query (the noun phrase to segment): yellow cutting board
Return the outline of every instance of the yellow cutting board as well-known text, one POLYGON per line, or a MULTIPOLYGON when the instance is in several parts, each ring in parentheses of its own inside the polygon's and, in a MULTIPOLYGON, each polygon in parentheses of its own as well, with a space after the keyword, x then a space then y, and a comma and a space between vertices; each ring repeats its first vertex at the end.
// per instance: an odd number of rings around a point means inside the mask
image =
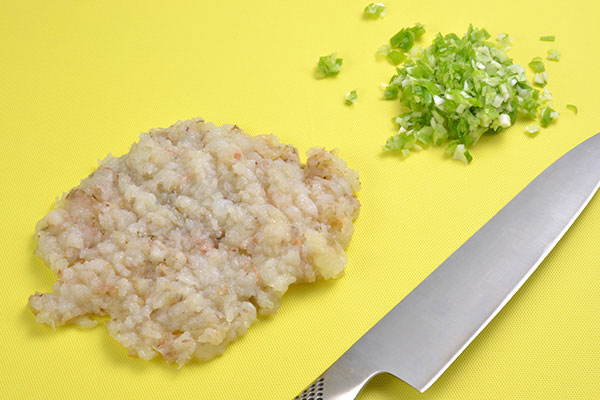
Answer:
MULTIPOLYGON (((599 2, 587 1, 387 1, 388 15, 378 22, 361 18, 368 0, 238 1, 25 1, 0 2, 0 289, 0 399, 287 399, 297 394, 552 161, 600 129, 598 66, 599 2), (26 305, 30 293, 50 290, 55 278, 34 254, 34 225, 53 207, 54 199, 80 182, 106 154, 122 155, 143 131, 196 116, 218 123, 235 123, 252 134, 271 133, 304 151, 312 145, 335 149, 361 175, 360 209, 345 275, 337 280, 292 287, 276 316, 261 319, 219 359, 180 368, 157 360, 150 362, 128 357, 126 350, 108 335, 103 324, 90 330, 77 327, 50 328, 36 324, 26 305), (425 44, 438 32, 463 34, 470 22, 495 34, 507 32, 515 39, 510 55, 522 65, 556 47, 563 54, 559 63, 546 62, 554 104, 561 118, 534 138, 527 136, 522 122, 496 136, 486 137, 472 149, 473 163, 467 166, 444 157, 442 148, 422 151, 405 159, 381 152, 382 145, 395 129, 390 120, 398 111, 398 103, 382 101, 379 85, 395 71, 389 63, 375 59, 374 52, 399 29, 417 22, 426 25, 425 44), (315 80, 312 73, 318 57, 336 51, 344 60, 342 72, 334 79, 315 80), (357 88, 358 103, 350 108, 342 103, 346 91, 357 88), (539 35, 557 35, 555 43, 539 42, 539 35), (577 116, 564 108, 570 102, 580 108, 577 116)), ((525 286, 429 391, 423 394, 390 377, 377 377, 360 396, 361 400, 416 399, 600 399, 600 200, 597 196, 525 286)))

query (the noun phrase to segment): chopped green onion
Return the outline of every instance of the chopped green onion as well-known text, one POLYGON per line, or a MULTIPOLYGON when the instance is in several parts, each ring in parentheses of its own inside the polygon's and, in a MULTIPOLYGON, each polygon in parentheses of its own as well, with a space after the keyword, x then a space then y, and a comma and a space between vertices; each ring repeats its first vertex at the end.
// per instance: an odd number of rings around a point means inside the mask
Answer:
POLYGON ((409 153, 409 149, 412 149, 416 143, 416 139, 414 134, 401 134, 388 138, 384 149, 389 150, 398 150, 402 151, 403 155, 407 155, 409 153), (406 150, 407 152, 403 151, 406 150))
POLYGON ((390 85, 384 84, 384 91, 383 95, 384 99, 388 100, 392 100, 397 98, 399 93, 399 89, 398 86, 394 85, 390 85))
POLYGON ((509 115, 505 113, 498 115, 498 122, 500 127, 505 128, 510 127, 511 125, 511 120, 509 115))
POLYGON ((576 116, 578 113, 578 109, 575 105, 569 104, 568 105, 567 103, 566 108, 572 111, 576 116))
POLYGON ((352 105, 356 103, 357 101, 358 96, 356 88, 346 93, 345 98, 345 104, 348 105, 352 105))
POLYGON ((402 61, 406 59, 406 58, 405 54, 401 52, 396 50, 391 50, 387 55, 388 60, 393 64, 396 65, 400 64, 402 61))
POLYGON ((535 74, 533 82, 536 86, 542 87, 546 86, 547 82, 547 72, 539 72, 535 74))
POLYGON ((503 50, 507 50, 510 49, 510 45, 513 39, 508 36, 508 35, 504 33, 500 33, 499 35, 498 33, 497 40, 499 45, 503 50))
POLYGON ((560 60, 560 56, 561 54, 555 49, 550 49, 549 51, 548 49, 548 54, 546 58, 551 61, 558 61, 560 60))
POLYGON ((465 149, 464 155, 467 160, 468 163, 470 163, 473 159, 472 155, 467 151, 465 149))
MULTIPOLYGON (((468 150, 486 133, 496 133, 513 125, 519 115, 534 119, 543 103, 552 100, 549 90, 544 91, 543 95, 528 82, 525 69, 521 65, 515 64, 505 51, 510 40, 506 34, 499 35, 497 42, 489 41, 490 35, 486 30, 470 27, 462 38, 455 34, 437 35, 428 48, 415 48, 406 53, 407 59, 397 67, 396 73, 384 87, 384 99, 399 99, 405 111, 393 119, 399 128, 398 133, 388 139, 384 149, 399 151, 404 155, 420 147, 447 145, 446 154, 469 163, 472 158, 468 150)), ((415 44, 411 28, 404 28, 390 40, 391 47, 406 51, 415 44)), ((536 71, 543 67, 542 59, 533 59, 531 67, 536 73, 537 84, 544 86, 547 82, 547 74, 544 70, 536 71)), ((542 115, 544 127, 557 115, 550 107, 549 112, 542 115)))
POLYGON ((420 24, 421 23, 416 23, 411 29, 415 36, 415 39, 418 39, 426 32, 425 29, 424 25, 420 24))
POLYGON ((453 153, 453 159, 462 161, 466 164, 470 163, 472 161, 472 157, 471 155, 466 149, 464 144, 457 144, 455 149, 453 153))
POLYGON ((547 41, 551 42, 555 41, 555 36, 553 35, 549 35, 547 36, 541 36, 540 39, 542 41, 547 41))
POLYGON ((364 10, 364 15, 367 17, 377 19, 382 18, 385 16, 386 12, 386 8, 384 4, 382 3, 370 3, 364 10))
POLYGON ((379 57, 383 57, 387 56, 390 52, 391 50, 391 46, 386 44, 387 45, 382 45, 377 51, 375 54, 379 57))
POLYGON ((321 79, 330 76, 334 76, 339 74, 342 65, 343 59, 339 58, 336 58, 337 54, 332 52, 330 55, 320 57, 318 61, 315 75, 317 79, 321 79))
POLYGON ((533 70, 537 73, 544 72, 545 70, 545 66, 541 58, 540 57, 536 57, 528 64, 531 68, 533 70))
POLYGON ((547 88, 544 88, 541 95, 539 100, 543 103, 544 102, 552 101, 553 99, 552 95, 551 94, 547 88))
POLYGON ((528 132, 531 137, 535 136, 539 133, 540 129, 541 128, 537 125, 530 125, 526 127, 526 131, 528 132))
POLYGON ((550 105, 543 107, 541 110, 541 124, 544 128, 548 126, 552 120, 558 116, 557 112, 551 108, 551 105, 550 105))
POLYGON ((420 38, 425 32, 424 26, 420 24, 416 24, 416 25, 410 28, 403 28, 395 35, 390 39, 390 43, 393 48, 401 49, 406 52, 410 50, 414 46, 414 41, 420 38))

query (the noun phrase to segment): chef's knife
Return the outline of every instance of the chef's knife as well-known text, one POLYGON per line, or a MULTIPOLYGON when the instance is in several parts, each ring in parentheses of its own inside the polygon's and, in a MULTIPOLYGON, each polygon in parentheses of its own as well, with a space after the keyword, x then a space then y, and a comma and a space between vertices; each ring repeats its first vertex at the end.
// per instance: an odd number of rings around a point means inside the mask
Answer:
POLYGON ((386 372, 402 380, 422 392, 429 388, 509 300, 533 272, 564 234, 591 199, 600 186, 600 133, 579 145, 553 163, 525 188, 389 312, 307 388, 294 399, 301 400, 354 400, 364 385, 375 375, 386 372))

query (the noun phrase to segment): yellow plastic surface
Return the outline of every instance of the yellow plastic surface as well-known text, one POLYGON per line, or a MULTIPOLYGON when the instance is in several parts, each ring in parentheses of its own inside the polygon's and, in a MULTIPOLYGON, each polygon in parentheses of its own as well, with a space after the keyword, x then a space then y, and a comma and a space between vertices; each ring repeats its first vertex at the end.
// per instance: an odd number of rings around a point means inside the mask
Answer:
MULTIPOLYGON (((0 323, 0 399, 210 399, 255 400, 292 398, 550 163, 583 140, 600 131, 599 72, 600 3, 591 1, 444 1, 385 1, 389 13, 382 21, 364 20, 361 13, 368 1, 343 0, 263 1, 19 1, 0 2, 0 323), (219 359, 180 368, 157 360, 150 362, 128 357, 126 349, 109 337, 103 324, 90 330, 77 327, 50 328, 36 324, 25 303, 34 291, 49 291, 56 277, 34 255, 34 226, 52 207, 55 198, 79 183, 109 152, 121 156, 143 131, 199 115, 218 124, 233 122, 252 134, 272 133, 303 151, 312 146, 336 147, 350 166, 361 171, 361 209, 345 275, 337 280, 292 287, 276 316, 261 319, 219 359), (470 22, 495 34, 506 31, 515 39, 510 54, 522 65, 556 47, 563 55, 559 63, 546 62, 551 89, 560 118, 536 138, 529 138, 522 122, 499 135, 486 137, 472 149, 473 163, 467 166, 443 157, 443 149, 429 149, 403 159, 381 152, 381 146, 395 130, 390 120, 398 111, 398 103, 381 101, 379 85, 393 74, 393 66, 374 57, 375 50, 399 29, 419 21, 427 26, 426 43, 438 32, 464 32, 470 22), (336 79, 315 80, 312 73, 318 57, 336 51, 344 60, 342 72, 336 79), (343 105, 346 91, 356 88, 360 94, 356 106, 343 105), (555 43, 539 42, 539 35, 557 35, 555 43), (567 103, 578 105, 579 116, 564 108, 567 103)), ((419 399, 600 399, 600 199, 597 195, 561 242, 509 304, 433 386, 423 394, 390 377, 378 377, 361 393, 360 400, 419 399)))

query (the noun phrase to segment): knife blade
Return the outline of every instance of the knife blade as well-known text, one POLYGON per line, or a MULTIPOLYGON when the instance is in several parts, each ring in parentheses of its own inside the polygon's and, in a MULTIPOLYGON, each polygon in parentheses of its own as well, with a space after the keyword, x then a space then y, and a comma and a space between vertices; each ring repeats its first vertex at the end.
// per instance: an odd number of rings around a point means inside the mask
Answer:
POLYGON ((355 398, 366 383, 374 376, 386 372, 404 381, 421 392, 428 389, 513 296, 562 237, 592 198, 600 186, 600 134, 596 134, 574 148, 549 166, 380 320, 309 386, 294 398, 300 400, 350 400, 355 398))

